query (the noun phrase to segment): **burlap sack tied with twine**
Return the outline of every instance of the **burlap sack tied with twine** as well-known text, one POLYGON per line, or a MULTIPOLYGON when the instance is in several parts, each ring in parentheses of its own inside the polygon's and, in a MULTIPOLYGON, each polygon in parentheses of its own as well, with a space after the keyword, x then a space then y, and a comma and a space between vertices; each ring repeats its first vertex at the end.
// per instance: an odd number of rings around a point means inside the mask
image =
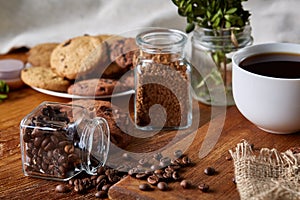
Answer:
POLYGON ((234 161, 235 177, 238 191, 242 200, 279 200, 300 200, 300 153, 293 153, 291 150, 281 153, 274 149, 262 148, 256 156, 251 146, 247 141, 243 141, 236 146, 235 151, 229 151, 234 161))

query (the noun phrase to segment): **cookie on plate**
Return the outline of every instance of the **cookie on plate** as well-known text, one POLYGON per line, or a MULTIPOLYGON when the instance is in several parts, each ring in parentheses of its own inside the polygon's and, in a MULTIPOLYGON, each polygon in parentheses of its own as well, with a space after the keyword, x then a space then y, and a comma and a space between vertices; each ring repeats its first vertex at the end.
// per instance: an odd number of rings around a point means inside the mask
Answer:
POLYGON ((27 61, 33 66, 41 66, 50 67, 50 58, 51 54, 54 49, 59 43, 42 43, 32 47, 28 52, 28 57, 27 61))
POLYGON ((109 50, 110 58, 111 62, 116 62, 116 64, 122 68, 129 69, 131 69, 133 64, 132 64, 134 52, 135 53, 138 49, 134 38, 122 38, 124 39, 120 39, 116 40, 109 44, 109 50))
POLYGON ((62 92, 66 92, 71 83, 70 81, 59 76, 55 73, 49 68, 42 66, 38 66, 40 67, 34 67, 26 68, 21 71, 21 78, 24 83, 30 86, 49 90, 62 92))
POLYGON ((111 138, 111 142, 117 146, 123 148, 127 146, 130 142, 132 140, 132 136, 131 136, 126 133, 128 131, 126 127, 130 127, 129 122, 130 122, 129 115, 121 112, 121 111, 117 106, 113 106, 110 102, 106 101, 98 100, 76 100, 69 103, 80 105, 87 108, 93 118, 95 114, 98 117, 103 117, 108 123, 110 130, 111 138), (122 131, 122 130, 126 131, 125 132, 122 131))
POLYGON ((64 42, 58 45, 53 51, 50 58, 51 68, 59 75, 66 78, 70 79, 74 79, 78 76, 84 75, 90 72, 94 69, 98 67, 103 65, 103 66, 107 65, 108 61, 107 47, 107 43, 103 42, 100 38, 84 35, 86 36, 81 36, 75 37, 64 42))
POLYGON ((113 92, 114 88, 118 81, 110 79, 106 79, 100 78, 102 79, 91 79, 83 80, 76 82, 69 87, 67 91, 70 94, 84 96, 96 96, 111 95, 113 92))

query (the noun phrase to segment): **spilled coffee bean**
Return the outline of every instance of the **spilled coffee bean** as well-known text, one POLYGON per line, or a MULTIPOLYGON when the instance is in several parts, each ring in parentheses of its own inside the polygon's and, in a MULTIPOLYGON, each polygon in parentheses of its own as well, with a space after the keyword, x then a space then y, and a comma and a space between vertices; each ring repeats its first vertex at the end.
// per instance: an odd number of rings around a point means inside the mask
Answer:
POLYGON ((203 183, 199 185, 198 188, 199 189, 204 192, 208 192, 209 188, 209 186, 207 184, 203 183))
POLYGON ((207 167, 204 171, 205 174, 210 176, 214 175, 216 171, 215 170, 213 167, 207 167))
POLYGON ((139 189, 143 191, 148 191, 152 190, 152 187, 148 184, 146 183, 141 184, 139 185, 139 189))

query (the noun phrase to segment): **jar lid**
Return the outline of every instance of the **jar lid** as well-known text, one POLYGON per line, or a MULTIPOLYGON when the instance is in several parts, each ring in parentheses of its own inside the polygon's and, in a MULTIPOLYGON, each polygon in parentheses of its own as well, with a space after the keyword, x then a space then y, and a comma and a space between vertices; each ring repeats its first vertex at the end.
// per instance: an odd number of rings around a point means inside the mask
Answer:
POLYGON ((21 60, 13 59, 3 59, 1 60, 0 61, 0 79, 8 80, 11 79, 15 79, 20 77, 20 73, 23 68, 24 68, 24 64, 21 60))

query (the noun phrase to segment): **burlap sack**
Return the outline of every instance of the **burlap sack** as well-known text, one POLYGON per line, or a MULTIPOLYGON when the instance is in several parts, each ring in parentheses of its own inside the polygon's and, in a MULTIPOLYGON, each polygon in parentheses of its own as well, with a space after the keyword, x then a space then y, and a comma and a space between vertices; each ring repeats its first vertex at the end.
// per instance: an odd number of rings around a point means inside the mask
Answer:
POLYGON ((300 200, 300 153, 294 153, 290 150, 280 153, 275 149, 262 148, 256 155, 251 146, 247 141, 243 141, 236 146, 235 151, 230 150, 230 153, 234 161, 235 177, 238 191, 242 200, 279 200, 300 200))

